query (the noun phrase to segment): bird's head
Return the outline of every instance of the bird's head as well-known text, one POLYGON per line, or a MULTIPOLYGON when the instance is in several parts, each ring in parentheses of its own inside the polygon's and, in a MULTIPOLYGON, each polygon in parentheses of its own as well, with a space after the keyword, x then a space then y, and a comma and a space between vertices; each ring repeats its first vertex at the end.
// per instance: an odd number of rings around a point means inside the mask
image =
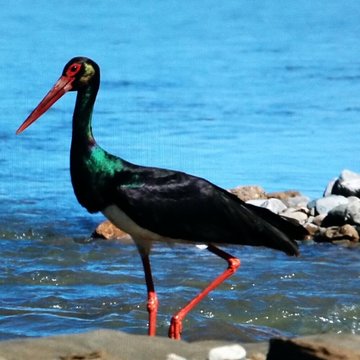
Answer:
POLYGON ((65 82, 70 85, 69 91, 76 91, 91 84, 93 82, 99 80, 100 71, 98 66, 95 62, 88 58, 84 57, 75 57, 68 62, 65 66, 62 75, 59 80, 64 79, 64 83, 65 82))
POLYGON ((98 86, 100 75, 100 70, 98 65, 90 59, 85 57, 75 57, 68 62, 65 66, 61 76, 55 84, 43 99, 18 129, 16 132, 17 135, 23 131, 34 122, 54 104, 59 99, 68 91, 80 91, 92 84, 97 84, 98 86))

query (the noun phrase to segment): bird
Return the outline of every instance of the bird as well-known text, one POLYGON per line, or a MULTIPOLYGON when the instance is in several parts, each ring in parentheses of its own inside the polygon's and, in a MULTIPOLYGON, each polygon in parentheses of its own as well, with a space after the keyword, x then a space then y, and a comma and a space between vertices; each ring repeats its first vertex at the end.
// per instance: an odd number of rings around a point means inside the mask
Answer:
POLYGON ((59 79, 17 130, 16 135, 22 132, 42 115, 60 98, 69 91, 77 92, 72 122, 72 136, 70 154, 70 172, 74 193, 79 203, 90 213, 102 212, 113 224, 128 233, 134 240, 142 261, 147 291, 148 336, 156 336, 156 321, 159 303, 155 289, 150 261, 150 254, 153 242, 184 242, 190 244, 204 244, 207 250, 223 259, 227 262, 227 268, 204 289, 175 314, 171 318, 168 336, 173 339, 180 339, 183 331, 183 321, 186 315, 211 291, 236 272, 240 265, 240 259, 222 250, 219 246, 230 244, 240 245, 261 246, 282 251, 290 256, 299 256, 297 241, 303 238, 308 234, 304 227, 274 213, 267 209, 246 203, 230 192, 202 178, 182 172, 154 167, 136 165, 106 151, 96 143, 92 130, 92 115, 100 83, 100 68, 94 61, 86 57, 79 56, 71 59, 65 66, 59 79))

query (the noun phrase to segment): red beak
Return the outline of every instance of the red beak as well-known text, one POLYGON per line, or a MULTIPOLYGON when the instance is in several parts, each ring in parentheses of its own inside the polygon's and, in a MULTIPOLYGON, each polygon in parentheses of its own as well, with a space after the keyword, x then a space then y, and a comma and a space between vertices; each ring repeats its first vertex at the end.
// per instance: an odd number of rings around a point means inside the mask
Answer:
POLYGON ((73 89, 73 84, 74 78, 68 76, 62 75, 53 87, 23 123, 16 132, 18 134, 25 130, 29 126, 34 122, 44 113, 59 99, 67 92, 73 89))

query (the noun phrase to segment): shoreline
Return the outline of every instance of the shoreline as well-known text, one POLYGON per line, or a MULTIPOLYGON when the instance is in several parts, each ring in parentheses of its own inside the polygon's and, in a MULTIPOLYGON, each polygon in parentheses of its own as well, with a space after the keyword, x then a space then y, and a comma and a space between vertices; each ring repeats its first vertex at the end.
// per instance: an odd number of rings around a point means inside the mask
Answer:
POLYGON ((71 335, 63 335, 39 338, 0 341, 0 360, 27 360, 31 359, 42 360, 54 359, 59 360, 139 360, 159 359, 170 360, 190 360, 225 359, 269 360, 291 358, 296 359, 339 359, 360 360, 360 336, 356 335, 334 334, 325 334, 301 337, 293 339, 277 338, 271 339, 269 343, 265 342, 257 343, 239 343, 210 340, 190 343, 183 341, 177 341, 162 337, 150 337, 143 335, 130 335, 120 331, 110 330, 97 330, 90 332, 71 335), (247 357, 236 357, 236 351, 240 354, 240 349, 245 349, 247 357))

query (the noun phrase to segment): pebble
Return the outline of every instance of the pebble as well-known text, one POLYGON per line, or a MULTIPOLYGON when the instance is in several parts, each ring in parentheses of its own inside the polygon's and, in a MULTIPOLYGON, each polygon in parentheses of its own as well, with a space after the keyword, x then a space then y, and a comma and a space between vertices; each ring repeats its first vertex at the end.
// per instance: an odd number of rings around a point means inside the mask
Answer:
POLYGON ((187 359, 183 357, 173 353, 171 353, 167 355, 166 360, 187 360, 187 359))
POLYGON ((277 214, 279 214, 287 209, 286 205, 280 200, 275 198, 271 198, 269 199, 261 199, 251 200, 247 201, 247 203, 258 206, 266 208, 277 214))
POLYGON ((208 360, 245 360, 246 356, 246 352, 244 348, 242 346, 235 344, 236 345, 223 346, 214 348, 209 351, 208 360))
POLYGON ((305 224, 306 220, 308 219, 308 215, 303 211, 299 210, 296 210, 292 208, 289 208, 282 212, 281 215, 295 220, 301 224, 305 224))

